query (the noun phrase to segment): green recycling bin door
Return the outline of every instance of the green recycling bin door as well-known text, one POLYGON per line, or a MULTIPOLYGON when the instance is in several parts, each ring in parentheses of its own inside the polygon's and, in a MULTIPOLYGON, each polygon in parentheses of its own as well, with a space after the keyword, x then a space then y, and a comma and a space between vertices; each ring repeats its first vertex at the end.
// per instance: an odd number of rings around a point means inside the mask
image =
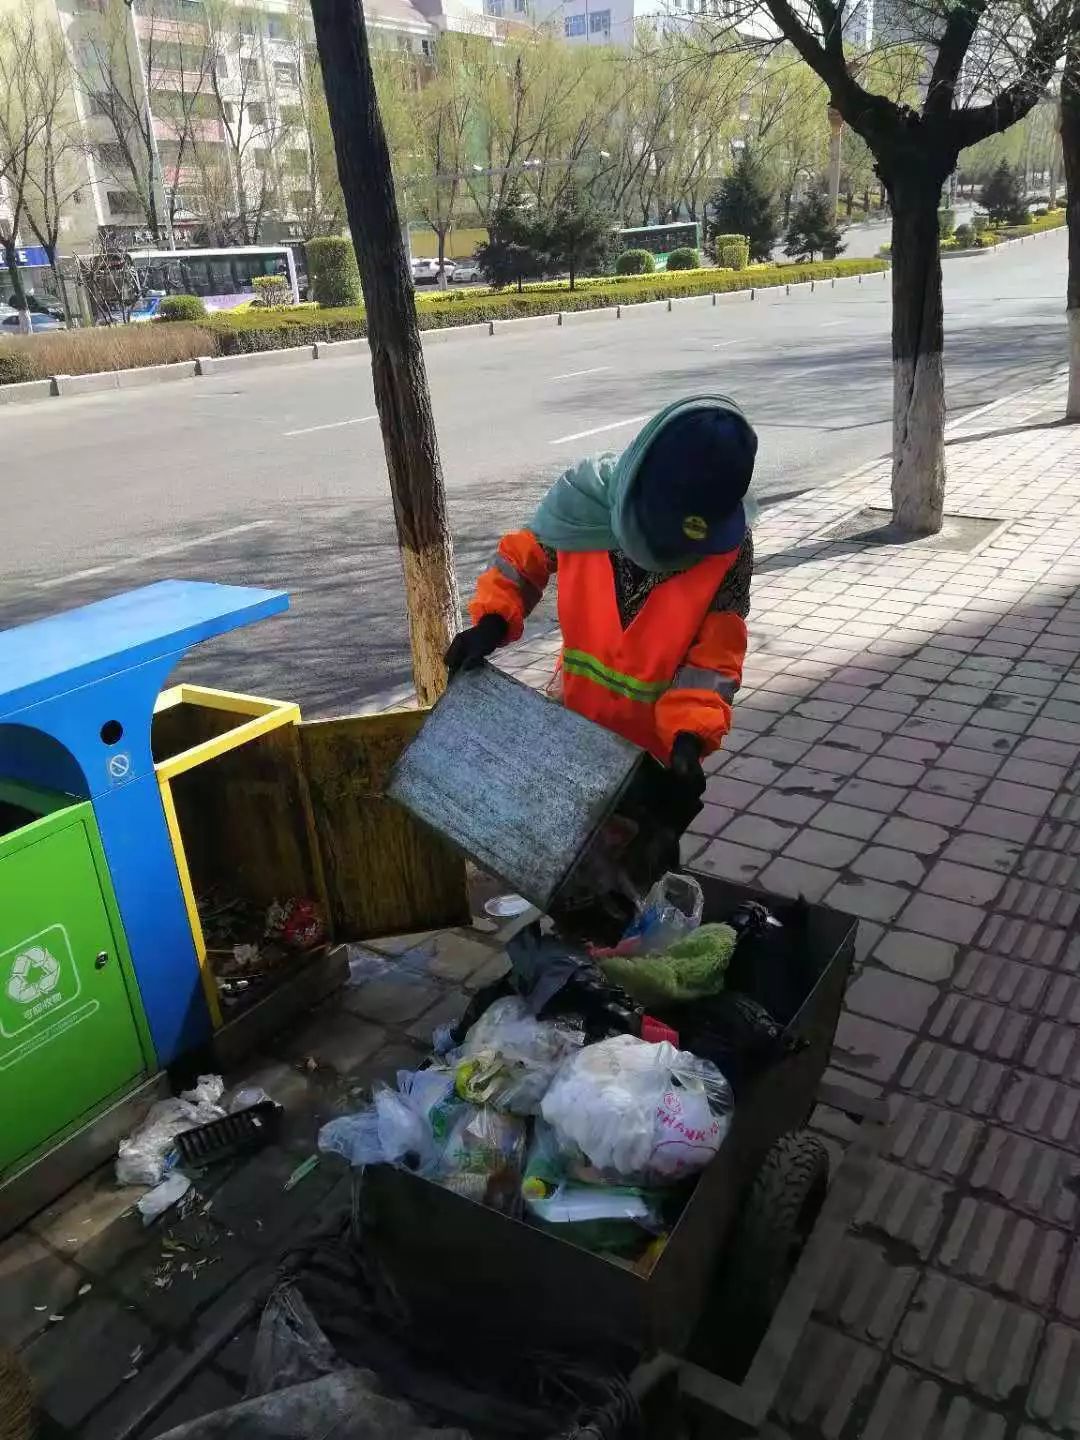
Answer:
POLYGON ((0 1108, 0 1180, 147 1073, 148 1042, 90 804, 69 804, 0 838, 0 1108))

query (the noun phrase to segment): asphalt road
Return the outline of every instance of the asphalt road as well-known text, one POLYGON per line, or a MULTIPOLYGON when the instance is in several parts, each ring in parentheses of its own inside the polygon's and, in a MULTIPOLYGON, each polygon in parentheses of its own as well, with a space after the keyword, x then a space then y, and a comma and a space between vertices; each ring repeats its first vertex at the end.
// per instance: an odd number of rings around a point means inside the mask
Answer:
MULTIPOLYGON (((338 712, 409 675, 400 573, 369 367, 363 360, 341 358, 2 410, 5 462, 0 472, 0 527, 6 559, 0 579, 0 625, 10 625, 169 575, 284 586, 294 596, 291 614, 208 646, 184 672, 206 682, 300 700, 313 715, 338 712)), ((501 530, 520 524, 558 470, 581 455, 626 444, 638 419, 681 394, 720 389, 741 400, 760 432, 758 483, 766 501, 810 489, 886 452, 890 442, 889 284, 877 276, 861 284, 727 300, 718 305, 626 312, 620 322, 595 319, 548 330, 441 340, 426 352, 463 589, 471 584, 501 530)), ((945 266, 949 403, 954 415, 1046 378, 1065 360, 1065 231, 945 266)))

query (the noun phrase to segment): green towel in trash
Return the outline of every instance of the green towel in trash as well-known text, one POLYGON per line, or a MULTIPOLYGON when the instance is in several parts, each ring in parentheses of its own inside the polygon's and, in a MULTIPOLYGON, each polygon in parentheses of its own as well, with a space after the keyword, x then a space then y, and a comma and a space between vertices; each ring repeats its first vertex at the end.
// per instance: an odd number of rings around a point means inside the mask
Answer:
POLYGON ((609 956, 596 962, 606 978, 626 990, 633 999, 644 1005, 685 1002, 717 994, 724 989, 726 971, 738 939, 736 931, 729 924, 715 923, 701 926, 663 952, 636 956, 609 956))

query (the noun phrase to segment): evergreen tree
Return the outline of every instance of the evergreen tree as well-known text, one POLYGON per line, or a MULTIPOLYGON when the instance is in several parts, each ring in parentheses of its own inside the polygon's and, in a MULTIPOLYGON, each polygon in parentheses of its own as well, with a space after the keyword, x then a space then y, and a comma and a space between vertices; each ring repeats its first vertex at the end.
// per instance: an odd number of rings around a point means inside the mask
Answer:
POLYGON ((981 191, 980 203, 987 212, 991 222, 1001 224, 1024 224, 1028 219, 1028 208, 1022 182, 1018 173, 1003 159, 981 191))
POLYGON ((551 270, 568 270, 571 292, 578 274, 585 270, 601 271, 608 263, 616 244, 611 212, 596 203, 588 192, 571 182, 558 201, 547 223, 546 247, 551 270))
POLYGON ((730 175, 726 176, 711 201, 713 220, 710 230, 710 238, 717 234, 740 234, 748 237, 751 261, 769 261, 779 228, 769 188, 763 171, 750 151, 744 149, 730 175))
POLYGON ((492 212, 488 240, 477 248, 476 258, 488 282, 499 289, 516 283, 520 292, 525 281, 543 276, 546 265, 547 230, 528 206, 518 187, 513 185, 508 191, 502 203, 492 212))
POLYGON ((813 260, 819 251, 824 259, 833 259, 845 249, 841 241, 842 232, 836 224, 825 188, 820 185, 810 191, 794 211, 785 238, 785 252, 789 257, 813 260))

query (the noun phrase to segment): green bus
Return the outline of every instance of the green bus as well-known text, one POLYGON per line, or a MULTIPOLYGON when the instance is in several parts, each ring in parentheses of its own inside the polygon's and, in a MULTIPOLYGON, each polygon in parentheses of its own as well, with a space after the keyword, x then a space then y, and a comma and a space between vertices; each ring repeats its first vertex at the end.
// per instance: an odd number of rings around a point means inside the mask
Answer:
POLYGON ((701 223, 694 221, 680 221, 671 223, 616 229, 620 251, 635 249, 645 250, 654 255, 658 268, 665 269, 669 253, 677 249, 690 248, 701 250, 701 223))

